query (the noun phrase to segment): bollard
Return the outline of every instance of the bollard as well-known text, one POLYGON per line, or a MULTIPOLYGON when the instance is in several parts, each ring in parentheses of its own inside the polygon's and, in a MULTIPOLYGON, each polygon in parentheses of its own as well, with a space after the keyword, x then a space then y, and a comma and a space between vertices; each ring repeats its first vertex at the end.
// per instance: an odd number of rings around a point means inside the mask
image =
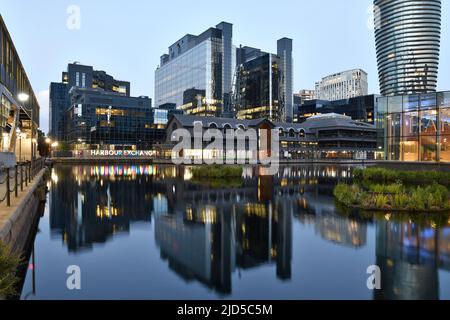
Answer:
POLYGON ((31 160, 28 164, 28 171, 29 171, 28 175, 29 179, 29 183, 33 182, 32 181, 32 177, 31 164, 31 160))
POLYGON ((16 163, 15 170, 15 197, 18 198, 18 166, 16 163))
POLYGON ((7 168, 6 171, 6 188, 7 206, 9 207, 11 206, 10 191, 10 168, 7 168))

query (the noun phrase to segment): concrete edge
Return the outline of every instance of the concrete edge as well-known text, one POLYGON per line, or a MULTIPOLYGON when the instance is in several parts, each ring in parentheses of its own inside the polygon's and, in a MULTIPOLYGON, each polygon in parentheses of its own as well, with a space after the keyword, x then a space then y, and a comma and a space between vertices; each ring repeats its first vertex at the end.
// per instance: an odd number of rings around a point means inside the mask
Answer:
POLYGON ((5 238, 9 235, 14 224, 19 218, 22 213, 23 213, 25 205, 30 201, 34 193, 38 188, 44 176, 48 169, 44 167, 38 174, 35 179, 31 187, 28 192, 10 217, 5 223, 0 232, 0 241, 4 241, 5 238))

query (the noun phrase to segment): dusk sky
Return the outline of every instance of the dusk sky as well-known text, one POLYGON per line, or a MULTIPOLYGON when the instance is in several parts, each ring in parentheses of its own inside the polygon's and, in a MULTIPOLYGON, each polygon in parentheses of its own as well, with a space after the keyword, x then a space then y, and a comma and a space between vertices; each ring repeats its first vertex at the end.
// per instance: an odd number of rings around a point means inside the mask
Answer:
MULTIPOLYGON (((247 0, 207 1, 202 0, 188 1, 183 0, 161 1, 135 0, 131 1, 97 0, 75 0, 71 1, 57 0, 26 1, 22 0, 0 0, 0 11, 10 32, 23 64, 41 104, 41 127, 46 133, 48 129, 48 90, 50 82, 61 82, 61 72, 66 70, 67 64, 74 61, 93 66, 97 70, 104 70, 117 79, 131 81, 131 94, 135 96, 145 95, 154 98, 154 72, 159 63, 160 56, 167 52, 169 46, 187 33, 198 34, 222 21, 234 23, 234 44, 258 47, 266 51, 276 52, 276 42, 279 38, 288 37, 294 39, 294 90, 314 88, 314 83, 324 76, 347 69, 362 68, 369 73, 369 93, 379 93, 375 50, 374 31, 368 27, 372 0, 317 0, 313 1, 297 0, 279 0, 270 4, 264 1, 247 0), (80 29, 71 30, 66 24, 69 17, 67 10, 70 5, 77 5, 81 11, 80 29)), ((440 69, 438 90, 450 90, 450 1, 442 1, 443 10, 440 69)))

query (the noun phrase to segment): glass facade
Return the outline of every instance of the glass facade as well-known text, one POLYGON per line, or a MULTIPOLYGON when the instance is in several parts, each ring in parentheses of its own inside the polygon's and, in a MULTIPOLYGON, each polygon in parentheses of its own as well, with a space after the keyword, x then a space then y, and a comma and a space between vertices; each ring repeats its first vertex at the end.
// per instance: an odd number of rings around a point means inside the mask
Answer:
POLYGON ((161 64, 157 69, 155 73, 155 107, 170 103, 175 105, 179 108, 185 104, 184 99, 184 95, 187 90, 202 90, 205 92, 204 97, 207 104, 214 104, 217 108, 217 112, 213 115, 218 116, 222 113, 225 95, 231 93, 231 83, 233 63, 232 62, 232 25, 227 23, 221 23, 215 28, 210 28, 202 34, 198 36, 187 35, 169 48, 169 54, 161 56, 161 64))
POLYGON ((99 149, 114 150, 124 149, 128 150, 137 149, 144 150, 151 149, 154 144, 163 140, 164 136, 164 130, 156 128, 153 124, 153 113, 154 109, 151 108, 151 99, 144 97, 135 98, 122 96, 86 89, 78 89, 73 91, 71 108, 66 112, 67 124, 67 142, 81 150, 90 149, 99 149))
MULTIPOLYGON (((35 124, 39 125, 39 105, 31 85, 21 62, 18 54, 15 49, 14 45, 4 22, 0 14, 0 85, 4 86, 10 94, 14 97, 21 93, 26 93, 29 97, 29 101, 25 103, 25 107, 29 110, 33 109, 34 114, 33 115, 35 124)), ((21 111, 21 120, 30 120, 31 116, 31 112, 27 112, 21 111)))
POLYGON ((281 98, 281 91, 284 85, 284 80, 281 70, 281 62, 278 56, 270 54, 265 54, 260 57, 252 60, 243 64, 239 72, 238 83, 239 98, 236 106, 238 119, 246 120, 266 118, 272 121, 282 122, 284 118, 283 106, 280 102, 281 98))
POLYGON ((404 94, 432 92, 436 90, 438 71, 440 47, 441 13, 441 0, 416 0, 412 1, 402 0, 375 0, 375 34, 381 95, 386 96, 391 96, 404 94))
POLYGON ((385 160, 397 161, 450 162, 450 92, 440 92, 436 93, 431 93, 378 98, 378 106, 377 127, 379 130, 379 151, 384 153, 385 160))

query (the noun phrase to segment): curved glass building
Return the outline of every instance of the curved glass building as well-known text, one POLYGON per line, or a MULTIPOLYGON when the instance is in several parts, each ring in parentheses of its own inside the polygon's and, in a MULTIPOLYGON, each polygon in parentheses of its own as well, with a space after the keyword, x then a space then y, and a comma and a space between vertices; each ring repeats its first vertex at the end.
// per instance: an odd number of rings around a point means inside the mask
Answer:
POLYGON ((438 71, 440 44, 441 16, 441 0, 374 0, 375 8, 375 31, 377 55, 381 95, 399 95, 432 92, 436 91, 438 71))

